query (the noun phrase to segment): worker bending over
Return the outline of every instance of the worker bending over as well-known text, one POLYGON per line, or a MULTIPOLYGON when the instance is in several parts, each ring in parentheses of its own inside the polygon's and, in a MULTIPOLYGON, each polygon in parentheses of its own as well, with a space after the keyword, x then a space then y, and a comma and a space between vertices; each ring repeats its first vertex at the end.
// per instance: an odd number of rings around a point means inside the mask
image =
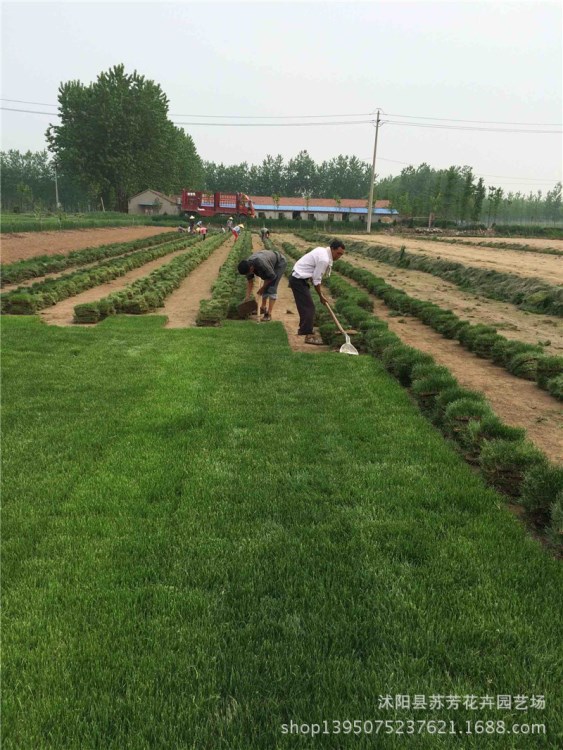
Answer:
POLYGON ((247 280, 246 301, 250 300, 253 288, 255 275, 262 279, 263 283, 257 293, 262 297, 262 305, 260 309, 263 321, 270 321, 277 296, 278 284, 285 271, 287 260, 279 251, 264 250, 253 254, 247 259, 240 262, 237 268, 240 274, 246 275, 247 280))

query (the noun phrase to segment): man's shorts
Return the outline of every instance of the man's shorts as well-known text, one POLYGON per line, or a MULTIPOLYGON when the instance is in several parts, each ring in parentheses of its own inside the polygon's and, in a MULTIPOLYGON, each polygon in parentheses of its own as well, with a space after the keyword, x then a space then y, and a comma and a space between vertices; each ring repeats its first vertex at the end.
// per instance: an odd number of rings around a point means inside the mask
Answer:
POLYGON ((276 270, 276 274, 275 279, 271 284, 269 284, 263 296, 263 299, 272 298, 270 299, 276 300, 278 295, 277 294, 278 286, 280 280, 284 274, 287 262, 284 258, 280 263, 276 270))

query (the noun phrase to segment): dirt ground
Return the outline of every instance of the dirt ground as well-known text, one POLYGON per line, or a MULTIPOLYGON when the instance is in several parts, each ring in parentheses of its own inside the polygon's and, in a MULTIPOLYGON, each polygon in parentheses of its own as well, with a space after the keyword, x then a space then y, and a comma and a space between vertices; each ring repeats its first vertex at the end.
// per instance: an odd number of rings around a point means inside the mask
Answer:
POLYGON ((343 240, 350 239, 361 241, 375 246, 399 248, 404 245, 407 252, 421 253, 434 258, 456 261, 468 266, 484 268, 526 277, 534 277, 542 279, 551 284, 563 284, 563 259, 559 256, 547 255, 504 249, 494 250, 493 248, 450 244, 446 242, 436 242, 414 238, 387 235, 383 237, 375 236, 367 238, 365 234, 340 236, 343 240))
POLYGON ((535 249, 539 252, 546 249, 556 249, 563 252, 563 240, 542 238, 497 237, 477 237, 463 236, 455 239, 476 243, 482 242, 493 243, 507 243, 520 244, 535 249))
MULTIPOLYGON (((465 350, 458 342, 447 339, 412 316, 395 317, 382 301, 372 295, 375 314, 387 322, 389 328, 407 344, 432 355, 438 363, 447 366, 462 386, 483 392, 496 413, 507 425, 525 428, 529 437, 553 462, 563 463, 563 410, 559 402, 532 382, 513 376, 504 369, 465 350)), ((305 250, 309 245, 290 234, 286 240, 305 250)), ((413 296, 428 298, 423 292, 413 296)), ((352 255, 346 254, 346 259, 352 262, 352 255)), ((420 273, 416 276, 427 276, 420 273)))
POLYGON ((163 265, 167 264, 174 258, 187 250, 183 249, 152 261, 117 278, 105 284, 87 290, 77 295, 64 300, 51 307, 46 308, 39 313, 43 321, 49 324, 61 326, 73 325, 73 310, 76 305, 96 301, 112 293, 122 289, 137 279, 145 276, 163 265))
POLYGON ((130 241, 172 231, 174 227, 160 227, 139 226, 135 227, 123 227, 88 229, 65 230, 41 232, 30 232, 15 234, 0 234, 1 263, 9 263, 42 255, 66 254, 74 250, 114 243, 130 241))
MULTIPOLYGON (((494 326, 498 329, 499 333, 509 339, 515 339, 536 345, 540 341, 550 341, 548 352, 555 354, 563 354, 563 321, 555 317, 523 311, 508 303, 499 302, 463 291, 453 284, 427 273, 399 268, 351 253, 346 253, 344 260, 360 267, 367 269, 393 286, 404 291, 414 298, 430 301, 457 314, 460 318, 468 320, 474 324, 481 323, 494 326)), ((310 244, 292 235, 278 235, 283 241, 287 241, 303 249, 309 248, 310 244)))
POLYGON ((211 297, 211 286, 216 279, 221 266, 225 261, 233 246, 234 238, 230 238, 189 274, 180 286, 167 298, 163 307, 155 311, 155 315, 164 315, 168 317, 165 328, 183 328, 196 325, 196 318, 201 300, 211 297))

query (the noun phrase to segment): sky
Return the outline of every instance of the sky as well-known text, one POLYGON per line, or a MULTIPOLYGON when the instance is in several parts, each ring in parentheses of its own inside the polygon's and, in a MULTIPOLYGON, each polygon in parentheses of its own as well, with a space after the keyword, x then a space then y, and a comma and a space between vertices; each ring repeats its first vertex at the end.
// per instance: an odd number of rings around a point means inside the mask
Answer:
POLYGON ((548 191, 562 176, 563 67, 562 44, 563 5, 559 2, 506 2, 499 0, 472 2, 381 1, 367 2, 218 2, 180 1, 172 3, 106 2, 2 2, 1 149, 36 150, 46 149, 45 130, 55 119, 59 83, 76 79, 87 85, 119 62, 158 83, 169 98, 169 118, 189 132, 202 159, 228 164, 261 162, 269 154, 290 158, 305 149, 317 163, 345 153, 372 163, 376 110, 381 109, 375 172, 381 177, 398 174, 403 167, 425 162, 436 169, 468 165, 489 184, 513 192, 548 191), (5 108, 54 113, 50 115, 10 111, 5 108))

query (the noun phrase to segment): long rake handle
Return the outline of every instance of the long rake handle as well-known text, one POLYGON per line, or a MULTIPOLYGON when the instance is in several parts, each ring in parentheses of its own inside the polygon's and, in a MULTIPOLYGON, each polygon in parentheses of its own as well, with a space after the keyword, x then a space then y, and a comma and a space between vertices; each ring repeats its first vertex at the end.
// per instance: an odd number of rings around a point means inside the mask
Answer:
POLYGON ((326 305, 325 305, 337 326, 338 327, 342 334, 346 336, 346 332, 341 325, 335 314, 330 306, 327 301, 326 305))

